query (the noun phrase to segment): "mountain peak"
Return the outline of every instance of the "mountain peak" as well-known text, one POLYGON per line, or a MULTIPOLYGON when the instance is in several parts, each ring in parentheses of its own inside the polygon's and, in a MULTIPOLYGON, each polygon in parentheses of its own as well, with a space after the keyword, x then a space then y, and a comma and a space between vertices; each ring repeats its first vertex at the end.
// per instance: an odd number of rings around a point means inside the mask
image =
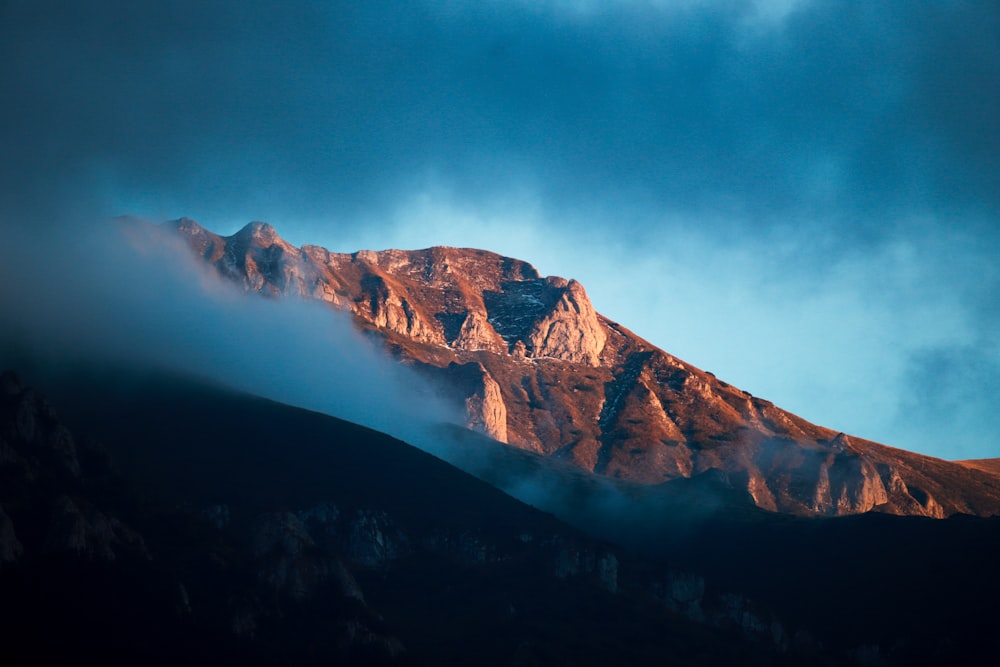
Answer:
POLYGON ((269 223, 258 221, 252 221, 246 225, 232 236, 235 238, 248 238, 255 243, 265 247, 282 240, 273 226, 269 223))
POLYGON ((175 220, 167 221, 164 225, 172 228, 177 231, 190 236, 203 234, 207 231, 199 223, 192 219, 186 216, 175 220))

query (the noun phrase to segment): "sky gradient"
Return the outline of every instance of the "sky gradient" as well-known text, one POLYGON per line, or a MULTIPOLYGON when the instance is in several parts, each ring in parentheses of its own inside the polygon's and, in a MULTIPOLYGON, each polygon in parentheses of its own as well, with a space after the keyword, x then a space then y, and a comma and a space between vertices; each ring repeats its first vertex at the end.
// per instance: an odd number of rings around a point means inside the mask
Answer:
POLYGON ((447 245, 482 247, 530 261, 543 273, 575 278, 584 283, 597 309, 675 355, 825 427, 945 458, 1000 457, 1000 5, 984 2, 687 1, 377 2, 269 2, 73 3, 11 0, 0 4, 0 85, 7 94, 0 111, 0 222, 44 238, 87 219, 128 213, 156 220, 189 216, 218 233, 231 233, 250 220, 268 220, 287 240, 343 251, 447 245))

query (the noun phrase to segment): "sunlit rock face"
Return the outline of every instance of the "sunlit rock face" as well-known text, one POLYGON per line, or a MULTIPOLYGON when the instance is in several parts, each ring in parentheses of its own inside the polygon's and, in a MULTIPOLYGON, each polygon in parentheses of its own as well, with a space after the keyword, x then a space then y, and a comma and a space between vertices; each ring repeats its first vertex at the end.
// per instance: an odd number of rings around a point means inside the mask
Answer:
POLYGON ((577 281, 566 281, 556 278, 548 278, 545 282, 546 288, 554 293, 550 299, 558 295, 555 305, 546 311, 533 324, 525 342, 528 350, 538 357, 547 357, 596 366, 600 364, 600 356, 606 342, 607 336, 582 286, 577 281))
POLYGON ((497 383, 481 364, 477 364, 473 370, 471 380, 475 384, 475 388, 469 392, 465 401, 467 419, 470 427, 480 431, 501 442, 507 442, 507 412, 501 389, 497 383))
POLYGON ((1000 483, 995 469, 950 463, 849 437, 808 422, 676 358, 597 313, 580 282, 558 277, 544 277, 526 262, 483 250, 437 247, 413 251, 391 250, 338 253, 316 246, 292 247, 266 223, 252 223, 228 238, 212 234, 193 221, 184 219, 163 226, 183 238, 198 257, 247 290, 273 297, 290 296, 317 299, 352 314, 361 327, 382 336, 388 349, 402 362, 413 365, 439 384, 466 415, 468 426, 513 446, 562 459, 593 473, 654 486, 714 470, 738 474, 757 506, 774 511, 811 515, 837 515, 876 511, 942 517, 959 512, 983 515, 1000 513, 1000 483))

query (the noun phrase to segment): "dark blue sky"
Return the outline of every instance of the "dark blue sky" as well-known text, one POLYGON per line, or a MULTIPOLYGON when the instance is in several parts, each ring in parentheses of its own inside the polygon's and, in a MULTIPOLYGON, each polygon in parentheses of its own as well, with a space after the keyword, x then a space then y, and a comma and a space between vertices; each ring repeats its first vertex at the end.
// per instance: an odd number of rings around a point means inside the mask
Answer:
POLYGON ((252 219, 268 220, 289 240, 340 249, 477 245, 527 259, 543 272, 581 279, 600 310, 680 357, 818 423, 872 439, 949 458, 1000 456, 1000 19, 1000 4, 985 2, 684 1, 664 2, 172 2, 153 8, 130 2, 7 2, 0 3, 0 178, 3 224, 35 227, 45 235, 85 217, 129 212, 158 220, 188 215, 225 234, 252 219))

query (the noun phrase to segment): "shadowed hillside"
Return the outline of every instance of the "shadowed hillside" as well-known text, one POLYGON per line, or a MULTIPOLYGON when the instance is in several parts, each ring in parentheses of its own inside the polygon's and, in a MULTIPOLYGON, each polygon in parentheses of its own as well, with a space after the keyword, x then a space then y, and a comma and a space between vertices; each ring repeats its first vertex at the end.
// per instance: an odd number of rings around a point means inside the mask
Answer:
MULTIPOLYGON (((683 480, 685 486, 608 485, 576 468, 463 431, 450 435, 505 484, 521 478, 560 497, 576 530, 403 443, 340 420, 177 378, 89 372, 46 382, 60 411, 10 379, 2 412, 5 443, 2 535, 7 645, 27 649, 20 636, 40 642, 71 627, 90 654, 114 661, 144 660, 151 645, 169 665, 210 641, 220 663, 271 664, 295 655, 298 665, 330 659, 348 663, 604 664, 625 658, 630 664, 992 664, 991 641, 981 628, 995 622, 1000 580, 993 566, 1000 554, 1000 524, 972 517, 943 520, 881 515, 822 519, 779 516, 739 502, 741 483, 723 477, 683 480), (123 640, 106 641, 107 627, 123 640)), ((62 657, 63 644, 47 644, 50 657, 62 657)))

